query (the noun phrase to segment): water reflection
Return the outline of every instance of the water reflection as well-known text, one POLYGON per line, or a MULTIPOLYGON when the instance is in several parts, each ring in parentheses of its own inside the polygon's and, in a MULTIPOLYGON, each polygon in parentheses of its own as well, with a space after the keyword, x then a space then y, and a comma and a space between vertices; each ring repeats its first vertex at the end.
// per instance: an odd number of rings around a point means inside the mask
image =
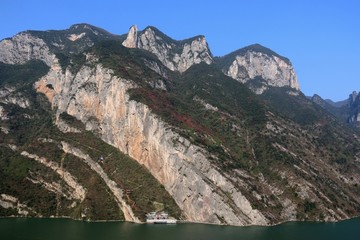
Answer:
POLYGON ((280 240, 327 239, 325 240, 338 239, 344 240, 349 239, 358 239, 360 235, 360 218, 345 221, 338 223, 306 223, 292 222, 270 227, 240 227, 222 226, 199 224, 156 225, 137 224, 118 222, 106 222, 95 223, 76 221, 65 219, 24 219, 18 218, 6 219, 0 219, 0 239, 23 240, 42 240, 48 239, 55 240, 59 239, 74 240, 90 240, 94 239, 109 240, 134 240, 138 239, 175 240, 213 240, 211 239, 232 240, 236 239, 243 240, 269 240, 273 239, 280 240))

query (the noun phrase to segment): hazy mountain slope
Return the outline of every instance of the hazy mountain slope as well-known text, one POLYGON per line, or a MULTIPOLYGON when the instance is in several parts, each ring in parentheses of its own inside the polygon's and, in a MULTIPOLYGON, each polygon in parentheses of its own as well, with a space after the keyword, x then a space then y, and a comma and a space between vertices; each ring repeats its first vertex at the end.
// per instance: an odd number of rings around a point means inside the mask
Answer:
POLYGON ((360 118, 359 115, 360 103, 359 99, 359 95, 355 90, 354 92, 350 94, 347 100, 341 101, 336 103, 332 102, 328 102, 332 100, 323 100, 320 96, 316 95, 312 96, 312 101, 319 105, 320 106, 325 110, 337 117, 341 122, 349 124, 351 126, 355 127, 355 129, 359 127, 360 118))

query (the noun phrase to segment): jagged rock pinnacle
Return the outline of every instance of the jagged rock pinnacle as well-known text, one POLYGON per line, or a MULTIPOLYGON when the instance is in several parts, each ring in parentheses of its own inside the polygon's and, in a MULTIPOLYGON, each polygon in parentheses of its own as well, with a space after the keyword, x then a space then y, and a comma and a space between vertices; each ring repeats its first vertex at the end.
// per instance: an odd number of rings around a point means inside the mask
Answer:
POLYGON ((133 25, 129 30, 127 37, 122 44, 124 46, 128 48, 136 48, 137 46, 137 35, 138 29, 136 25, 133 25))

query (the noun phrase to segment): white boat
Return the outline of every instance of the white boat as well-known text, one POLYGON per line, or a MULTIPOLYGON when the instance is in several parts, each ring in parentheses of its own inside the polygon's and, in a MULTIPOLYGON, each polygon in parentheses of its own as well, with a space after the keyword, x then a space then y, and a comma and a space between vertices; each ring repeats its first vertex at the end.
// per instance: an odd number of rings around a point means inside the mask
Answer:
POLYGON ((146 215, 146 223, 161 224, 176 224, 177 222, 177 220, 173 218, 169 218, 168 213, 164 212, 151 212, 147 214, 146 215))

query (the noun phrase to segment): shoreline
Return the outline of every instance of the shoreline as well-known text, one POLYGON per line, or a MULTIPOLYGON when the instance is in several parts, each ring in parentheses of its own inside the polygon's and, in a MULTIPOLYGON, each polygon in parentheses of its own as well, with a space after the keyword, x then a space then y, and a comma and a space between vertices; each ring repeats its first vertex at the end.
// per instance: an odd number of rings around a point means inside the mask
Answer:
MULTIPOLYGON (((351 217, 335 221, 329 221, 303 220, 305 221, 297 220, 290 220, 268 225, 235 225, 223 224, 219 224, 204 222, 197 222, 186 220, 177 220, 177 224, 163 224, 166 225, 189 224, 198 224, 218 226, 225 227, 273 227, 278 226, 282 224, 298 222, 299 223, 337 223, 352 219, 359 218, 360 216, 360 215, 352 217, 351 217)), ((0 216, 0 219, 16 219, 14 218, 23 219, 59 219, 70 220, 79 222, 94 223, 111 223, 115 222, 124 223, 128 223, 138 225, 152 225, 145 222, 134 222, 122 220, 97 220, 75 219, 67 216, 47 217, 38 217, 16 216, 0 216)))

